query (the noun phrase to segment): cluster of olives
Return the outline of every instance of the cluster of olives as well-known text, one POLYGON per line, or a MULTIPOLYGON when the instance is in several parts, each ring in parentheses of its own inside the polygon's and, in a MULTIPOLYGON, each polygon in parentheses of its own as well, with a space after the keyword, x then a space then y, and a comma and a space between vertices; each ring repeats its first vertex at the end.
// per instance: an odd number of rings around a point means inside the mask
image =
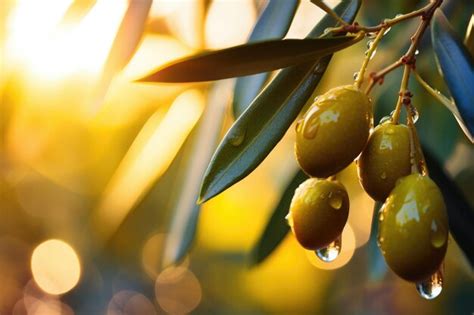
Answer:
POLYGON ((384 203, 379 213, 378 244, 388 265, 397 275, 406 280, 417 283, 417 289, 424 298, 432 298, 439 294, 442 282, 441 267, 447 249, 448 229, 448 219, 442 195, 435 183, 425 174, 420 174, 414 164, 419 162, 419 153, 413 139, 417 135, 406 125, 395 123, 388 119, 372 130, 372 106, 370 98, 356 86, 350 85, 334 88, 317 98, 296 126, 296 136, 295 153, 298 162, 303 171, 312 177, 296 188, 287 219, 297 240, 304 248, 316 251, 318 257, 325 261, 330 261, 336 258, 341 248, 341 234, 348 218, 349 206, 349 198, 345 187, 335 179, 335 175, 357 159, 358 171, 360 182, 366 192, 375 200, 384 203))

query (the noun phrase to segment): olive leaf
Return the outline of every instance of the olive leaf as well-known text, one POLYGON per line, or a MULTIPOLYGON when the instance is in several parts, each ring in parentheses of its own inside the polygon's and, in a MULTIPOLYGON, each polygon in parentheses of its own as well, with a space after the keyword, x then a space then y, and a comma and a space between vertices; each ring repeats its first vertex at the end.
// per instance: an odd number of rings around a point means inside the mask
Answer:
POLYGON ((465 254, 472 267, 474 266, 474 210, 468 202, 462 192, 446 173, 442 166, 440 164, 424 146, 423 150, 427 166, 430 173, 430 176, 440 189, 443 195, 446 204, 449 220, 450 231, 459 246, 465 254))
POLYGON ((470 53, 471 57, 473 57, 474 59, 474 13, 471 17, 470 21, 467 28, 465 37, 464 42, 465 45, 470 53))
POLYGON ((270 218, 259 239, 251 251, 250 256, 250 265, 256 265, 266 259, 282 241, 285 237, 289 230, 289 227, 285 219, 285 217, 288 213, 292 198, 297 187, 309 177, 303 171, 298 171, 285 189, 281 197, 273 211, 270 218))
POLYGON ((388 267, 382 255, 377 243, 378 226, 379 222, 378 217, 378 213, 381 207, 382 207, 382 203, 376 202, 374 206, 374 211, 372 221, 370 238, 369 240, 367 249, 368 253, 368 268, 369 278, 373 281, 378 281, 382 280, 388 271, 388 267))
POLYGON ((431 26, 432 41, 439 69, 442 74, 451 94, 454 99, 461 122, 472 136, 474 132, 474 63, 473 59, 460 39, 456 35, 442 11, 438 9, 434 14, 431 26))
MULTIPOLYGON (((265 88, 233 125, 220 144, 214 155, 205 175, 200 194, 200 202, 204 202, 237 182, 249 174, 261 163, 283 136, 319 82, 329 63, 331 56, 327 56, 316 62, 310 62, 282 70, 277 75, 265 88)), ((340 3, 334 10, 346 20, 352 21, 360 6, 360 0, 354 0, 340 3)), ((309 34, 310 37, 318 36, 327 28, 335 24, 333 18, 326 15, 309 34)))
MULTIPOLYGON (((270 0, 258 20, 248 40, 249 43, 265 40, 282 38, 287 33, 296 11, 299 0, 289 0, 285 1, 277 0, 270 0)), ((269 77, 270 72, 262 73, 238 78, 235 84, 232 108, 234 113, 234 117, 238 117, 248 106, 257 95, 269 77)))
POLYGON ((152 0, 131 0, 120 25, 114 40, 104 67, 101 78, 95 93, 95 101, 100 103, 105 95, 112 79, 119 72, 123 69, 126 64, 130 61, 138 46, 143 35, 148 15, 152 4, 152 0))
POLYGON ((172 83, 209 81, 247 75, 279 69, 315 60, 355 44, 363 38, 362 33, 355 36, 346 36, 330 38, 273 40, 240 45, 220 50, 205 52, 175 61, 138 80, 138 82, 165 82, 172 83))

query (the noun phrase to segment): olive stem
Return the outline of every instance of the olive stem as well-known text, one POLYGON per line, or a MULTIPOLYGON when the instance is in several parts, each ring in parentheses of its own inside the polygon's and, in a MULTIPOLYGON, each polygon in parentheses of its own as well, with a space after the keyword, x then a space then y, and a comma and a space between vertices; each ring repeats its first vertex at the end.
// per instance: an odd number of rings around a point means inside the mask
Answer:
POLYGON ((396 124, 398 124, 400 114, 403 103, 409 95, 407 95, 408 90, 408 86, 410 74, 410 70, 411 70, 409 65, 405 65, 399 93, 399 96, 392 117, 392 121, 396 124))
POLYGON ((345 21, 333 10, 328 6, 321 0, 311 0, 311 2, 327 13, 335 19, 344 26, 346 26, 351 25, 345 21))
POLYGON ((366 70, 369 63, 379 43, 383 37, 385 32, 386 28, 382 28, 379 32, 367 51, 367 54, 361 66, 360 70, 356 79, 354 83, 357 88, 360 88, 363 82, 366 70))
POLYGON ((419 173, 423 175, 428 175, 428 170, 426 166, 426 162, 423 153, 417 132, 413 119, 411 115, 407 115, 407 125, 410 131, 410 155, 413 156, 414 161, 411 164, 411 173, 419 173))

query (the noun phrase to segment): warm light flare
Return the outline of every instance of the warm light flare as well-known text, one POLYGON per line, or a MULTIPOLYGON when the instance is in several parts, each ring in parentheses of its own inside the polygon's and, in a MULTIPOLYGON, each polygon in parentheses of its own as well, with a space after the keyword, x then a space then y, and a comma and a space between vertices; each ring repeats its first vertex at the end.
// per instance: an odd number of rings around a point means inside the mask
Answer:
POLYGON ((198 90, 188 90, 178 96, 163 119, 160 112, 155 113, 147 122, 135 140, 113 176, 104 194, 103 200, 100 204, 95 218, 97 226, 101 231, 106 240, 115 230, 138 200, 148 191, 153 183, 166 171, 202 113, 205 102, 203 94, 198 90))
POLYGON ((63 241, 53 239, 44 242, 37 246, 33 252, 31 260, 31 268, 34 280, 42 290, 50 294, 58 295, 67 292, 76 286, 79 280, 81 272, 81 268, 79 259, 73 248, 68 244, 63 241))
POLYGON ((96 74, 100 72, 108 54, 117 30, 127 6, 127 0, 99 0, 91 10, 78 25, 68 25, 60 23, 67 10, 73 1, 69 0, 20 0, 8 19, 7 40, 6 47, 8 59, 42 79, 60 79, 73 74, 96 74))

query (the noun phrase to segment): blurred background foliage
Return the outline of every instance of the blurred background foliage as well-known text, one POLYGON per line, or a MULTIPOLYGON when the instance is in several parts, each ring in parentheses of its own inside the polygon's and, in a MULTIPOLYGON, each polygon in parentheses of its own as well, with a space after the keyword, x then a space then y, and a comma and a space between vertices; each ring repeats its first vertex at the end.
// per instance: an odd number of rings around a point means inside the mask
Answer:
MULTIPOLYGON (((267 0, 154 0, 151 4, 142 39, 128 42, 105 82, 102 71, 128 6, 141 1, 111 0, 2 0, 0 7, 0 127, 2 136, 0 155, 0 314, 162 314, 166 313, 227 314, 471 314, 474 310, 474 286, 472 269, 454 241, 450 242, 445 264, 446 282, 442 295, 434 301, 422 301, 411 284, 402 281, 388 271, 370 233, 374 203, 359 187, 354 164, 342 173, 341 180, 348 188, 351 204, 349 223, 344 232, 344 251, 333 263, 324 264, 299 246, 290 234, 263 263, 249 268, 250 251, 260 236, 274 207, 297 169, 293 156, 294 134, 291 129, 263 163, 251 175, 199 208, 194 203, 202 174, 218 142, 233 122, 231 105, 233 80, 210 83, 169 85, 163 84, 146 85, 132 82, 165 62, 204 49, 222 48, 245 42, 267 0), (195 228, 196 234, 192 251, 176 265, 168 265, 179 252, 179 238, 188 237, 195 228), (186 219, 199 215, 197 225, 189 225, 186 219)), ((453 116, 413 81, 409 83, 420 115, 417 127, 424 145, 454 180, 473 206, 474 149, 459 129, 453 116)), ((335 55, 314 96, 334 86, 350 83, 363 58, 366 43, 362 42, 335 55)), ((414 30, 415 22, 393 28, 384 40, 369 68, 378 69, 396 59, 407 47, 407 34, 414 30)), ((366 0, 356 20, 373 25, 384 18, 419 7, 423 1, 384 1, 366 0)), ((303 38, 324 14, 307 0, 301 0, 287 38, 303 38)), ((401 71, 388 75, 384 84, 375 88, 376 121, 391 112, 395 103, 401 71)), ((426 33, 416 68, 435 87, 447 94, 446 88, 434 65, 434 56, 429 45, 430 35, 426 33)), ((464 1, 446 0, 443 9, 459 35, 464 36, 474 6, 464 1)), ((335 6, 339 1, 326 1, 335 6)))

